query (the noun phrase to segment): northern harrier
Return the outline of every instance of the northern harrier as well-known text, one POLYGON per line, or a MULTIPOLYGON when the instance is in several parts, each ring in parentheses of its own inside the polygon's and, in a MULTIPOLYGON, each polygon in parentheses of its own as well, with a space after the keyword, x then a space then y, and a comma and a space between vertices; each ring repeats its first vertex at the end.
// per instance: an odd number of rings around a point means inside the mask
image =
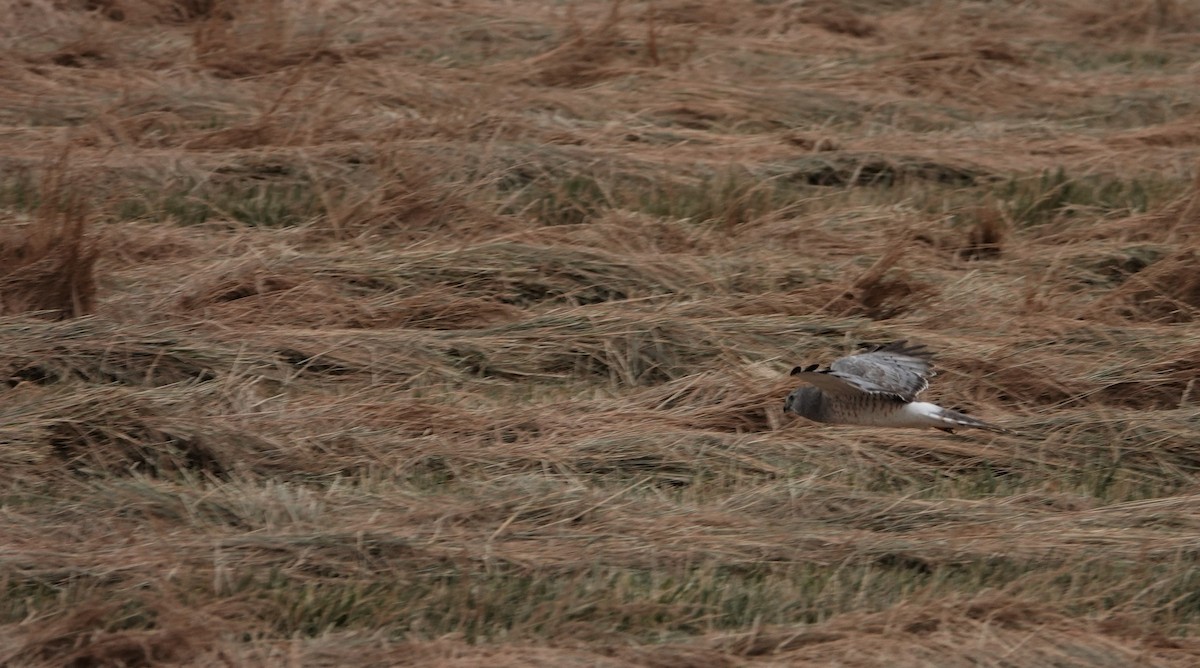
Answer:
POLYGON ((918 402, 914 399, 929 386, 928 378, 935 375, 931 368, 931 353, 922 345, 907 345, 907 341, 897 341, 866 352, 837 359, 826 369, 821 370, 815 365, 794 368, 790 374, 810 384, 793 390, 785 399, 785 410, 817 422, 886 427, 937 428, 951 433, 954 428, 974 428, 1000 433, 1014 433, 1009 430, 927 402, 918 402))

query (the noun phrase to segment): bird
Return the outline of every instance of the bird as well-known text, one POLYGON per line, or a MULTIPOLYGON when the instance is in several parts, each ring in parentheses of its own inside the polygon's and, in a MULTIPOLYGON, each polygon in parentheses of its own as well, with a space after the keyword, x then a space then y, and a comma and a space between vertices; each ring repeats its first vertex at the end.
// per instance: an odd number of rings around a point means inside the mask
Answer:
POLYGON ((916 401, 917 396, 929 387, 929 378, 936 374, 932 369, 932 353, 923 345, 910 345, 906 339, 871 348, 866 352, 838 358, 823 370, 816 364, 805 367, 795 366, 790 375, 808 383, 789 393, 785 399, 784 410, 820 423, 907 428, 935 428, 952 434, 955 428, 971 428, 997 433, 1012 434, 1016 432, 928 402, 916 401))

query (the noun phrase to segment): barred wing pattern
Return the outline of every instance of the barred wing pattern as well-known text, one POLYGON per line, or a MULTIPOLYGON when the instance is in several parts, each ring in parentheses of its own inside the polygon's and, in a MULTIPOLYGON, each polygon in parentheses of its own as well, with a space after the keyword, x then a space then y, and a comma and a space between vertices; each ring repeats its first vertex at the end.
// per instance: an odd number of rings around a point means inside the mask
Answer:
POLYGON ((792 375, 807 383, 788 394, 783 409, 816 422, 884 427, 934 428, 949 431, 958 428, 970 428, 1009 434, 1016 432, 931 403, 916 401, 916 397, 928 387, 932 372, 931 353, 922 345, 910 345, 905 341, 897 341, 863 353, 837 359, 825 370, 816 365, 793 368, 792 375))
POLYGON ((834 396, 849 396, 863 393, 889 396, 904 402, 911 402, 929 386, 929 377, 935 375, 931 368, 931 353, 922 345, 908 345, 906 341, 897 341, 877 348, 871 351, 841 358, 833 362, 828 369, 820 370, 814 365, 806 368, 796 367, 791 374, 834 396))

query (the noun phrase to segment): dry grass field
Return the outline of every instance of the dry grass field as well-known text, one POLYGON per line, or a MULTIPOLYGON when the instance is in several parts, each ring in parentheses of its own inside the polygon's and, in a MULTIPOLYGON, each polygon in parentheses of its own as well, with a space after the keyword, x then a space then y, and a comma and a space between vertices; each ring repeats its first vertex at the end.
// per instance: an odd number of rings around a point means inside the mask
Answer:
POLYGON ((1187 667, 1200 665, 1200 8, 1190 0, 575 0, 14 0, 0 5, 0 666, 502 666, 1187 667), (789 369, 902 338, 939 352, 931 399, 1021 432, 1021 436, 825 426, 783 416, 789 369))

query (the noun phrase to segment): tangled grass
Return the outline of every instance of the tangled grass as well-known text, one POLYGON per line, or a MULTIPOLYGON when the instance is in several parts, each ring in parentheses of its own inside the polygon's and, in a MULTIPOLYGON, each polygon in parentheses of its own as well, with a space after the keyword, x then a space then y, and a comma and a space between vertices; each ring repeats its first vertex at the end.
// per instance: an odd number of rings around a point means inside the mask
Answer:
POLYGON ((1200 661, 1200 420, 1195 379, 1200 375, 1200 183, 1196 171, 1200 95, 1193 84, 1200 14, 1187 2, 756 2, 390 3, 271 0, 106 0, 12 3, 0 8, 0 113, 5 129, 0 181, 0 665, 500 665, 1191 666, 1200 661), (782 415, 788 369, 896 338, 920 341, 939 353, 932 399, 1020 431, 1020 437, 817 426, 782 415))

